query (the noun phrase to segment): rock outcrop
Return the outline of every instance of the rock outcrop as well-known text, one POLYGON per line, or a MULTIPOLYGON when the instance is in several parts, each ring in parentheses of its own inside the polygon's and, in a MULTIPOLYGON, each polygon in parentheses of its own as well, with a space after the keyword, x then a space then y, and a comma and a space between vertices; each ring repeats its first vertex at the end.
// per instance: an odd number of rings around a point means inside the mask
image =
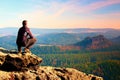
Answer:
POLYGON ((33 54, 29 53, 23 54, 24 55, 10 54, 5 54, 1 52, 0 53, 0 69, 7 71, 18 71, 28 68, 33 67, 37 67, 35 66, 40 65, 38 64, 42 62, 42 58, 39 57, 33 54))
POLYGON ((89 50, 94 49, 100 49, 107 48, 111 46, 112 46, 113 43, 102 35, 97 35, 99 36, 92 37, 88 37, 81 41, 73 45, 77 46, 81 47, 80 48, 89 50))
POLYGON ((23 54, 25 55, 12 54, 8 53, 6 54, 2 52, 0 52, 0 80, 104 80, 100 77, 96 76, 88 74, 88 75, 75 69, 71 68, 62 68, 46 66, 39 66, 39 65, 42 61, 43 60, 39 57, 33 54, 27 53, 23 54))
POLYGON ((86 75, 86 74, 75 69, 69 68, 59 68, 44 66, 39 67, 37 70, 28 69, 30 70, 24 71, 8 72, 4 71, 0 71, 0 80, 104 80, 100 77, 99 77, 92 75, 86 75))

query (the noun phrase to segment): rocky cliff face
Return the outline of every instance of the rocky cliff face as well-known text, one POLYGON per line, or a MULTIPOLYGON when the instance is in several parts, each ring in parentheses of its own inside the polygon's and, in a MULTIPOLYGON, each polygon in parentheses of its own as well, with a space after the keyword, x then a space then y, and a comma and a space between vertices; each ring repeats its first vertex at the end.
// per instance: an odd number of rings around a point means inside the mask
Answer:
POLYGON ((22 54, 22 55, 7 53, 0 52, 0 80, 104 80, 100 77, 96 76, 88 74, 88 75, 75 69, 71 68, 62 68, 46 66, 38 66, 42 61, 43 60, 39 57, 33 54, 29 53, 22 54))

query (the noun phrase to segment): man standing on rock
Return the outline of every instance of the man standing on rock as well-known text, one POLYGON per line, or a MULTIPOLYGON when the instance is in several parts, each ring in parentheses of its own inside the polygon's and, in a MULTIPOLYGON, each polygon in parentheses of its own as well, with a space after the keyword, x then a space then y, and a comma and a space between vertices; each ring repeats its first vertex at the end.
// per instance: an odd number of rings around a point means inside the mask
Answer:
POLYGON ((30 52, 30 50, 29 50, 31 47, 36 41, 36 39, 35 39, 27 25, 27 20, 24 20, 22 23, 23 26, 19 29, 16 42, 18 49, 18 53, 22 53, 22 47, 26 47, 24 49, 25 52, 30 52))

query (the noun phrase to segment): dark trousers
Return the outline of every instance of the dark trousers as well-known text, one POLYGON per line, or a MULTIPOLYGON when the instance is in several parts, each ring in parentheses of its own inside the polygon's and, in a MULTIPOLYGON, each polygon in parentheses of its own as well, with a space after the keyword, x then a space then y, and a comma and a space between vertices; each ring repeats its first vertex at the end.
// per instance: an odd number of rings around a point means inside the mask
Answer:
POLYGON ((20 52, 22 51, 22 47, 24 47, 28 49, 29 49, 35 44, 36 40, 35 38, 31 38, 33 39, 28 39, 28 40, 25 46, 17 45, 19 53, 20 52))

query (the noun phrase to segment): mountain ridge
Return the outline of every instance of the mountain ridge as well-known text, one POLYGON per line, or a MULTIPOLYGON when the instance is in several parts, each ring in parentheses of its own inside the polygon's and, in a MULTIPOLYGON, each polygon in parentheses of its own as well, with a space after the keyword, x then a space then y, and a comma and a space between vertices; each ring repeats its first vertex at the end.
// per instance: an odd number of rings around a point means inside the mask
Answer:
POLYGON ((116 44, 120 44, 119 41, 120 43, 120 36, 117 37, 110 40, 116 44))
MULTIPOLYGON (((84 45, 83 46, 87 43, 83 42, 80 41, 82 41, 88 38, 89 39, 90 38, 91 39, 93 37, 93 38, 99 35, 92 34, 87 34, 83 36, 78 35, 80 34, 74 34, 62 33, 59 33, 55 34, 51 34, 53 35, 49 34, 42 36, 35 37, 37 38, 37 40, 35 47, 36 46, 42 44, 54 46, 68 46, 66 47, 71 46, 71 47, 75 45, 74 44, 80 43, 80 42, 84 45), (85 37, 85 36, 89 36, 89 37, 85 37), (91 35, 95 35, 93 36, 91 35)), ((2 36, 4 37, 0 37, 0 46, 10 50, 11 49, 16 49, 16 36, 2 36)), ((109 44, 111 40, 111 43, 116 45, 117 44, 118 44, 120 40, 119 38, 118 40, 119 36, 115 38, 109 39, 104 36, 103 39, 106 40, 107 38, 107 41, 103 43, 105 43, 105 44, 109 42, 109 44)))
POLYGON ((102 35, 97 35, 99 36, 92 37, 88 37, 81 41, 73 45, 78 46, 79 46, 84 49, 89 49, 87 50, 92 49, 97 49, 106 48, 112 46, 113 43, 102 35))
MULTIPOLYGON (((66 29, 68 28, 64 29, 51 29, 37 28, 30 28, 34 35, 35 33, 36 37, 38 35, 48 34, 53 33, 93 33, 106 34, 106 36, 110 36, 110 35, 114 36, 112 35, 119 36, 118 34, 120 34, 120 28, 119 30, 110 28, 97 28, 99 29, 95 28, 78 28, 66 29)), ((15 28, 11 27, 12 28, 0 28, 0 36, 13 35, 17 35, 17 32, 19 28, 15 28)))

